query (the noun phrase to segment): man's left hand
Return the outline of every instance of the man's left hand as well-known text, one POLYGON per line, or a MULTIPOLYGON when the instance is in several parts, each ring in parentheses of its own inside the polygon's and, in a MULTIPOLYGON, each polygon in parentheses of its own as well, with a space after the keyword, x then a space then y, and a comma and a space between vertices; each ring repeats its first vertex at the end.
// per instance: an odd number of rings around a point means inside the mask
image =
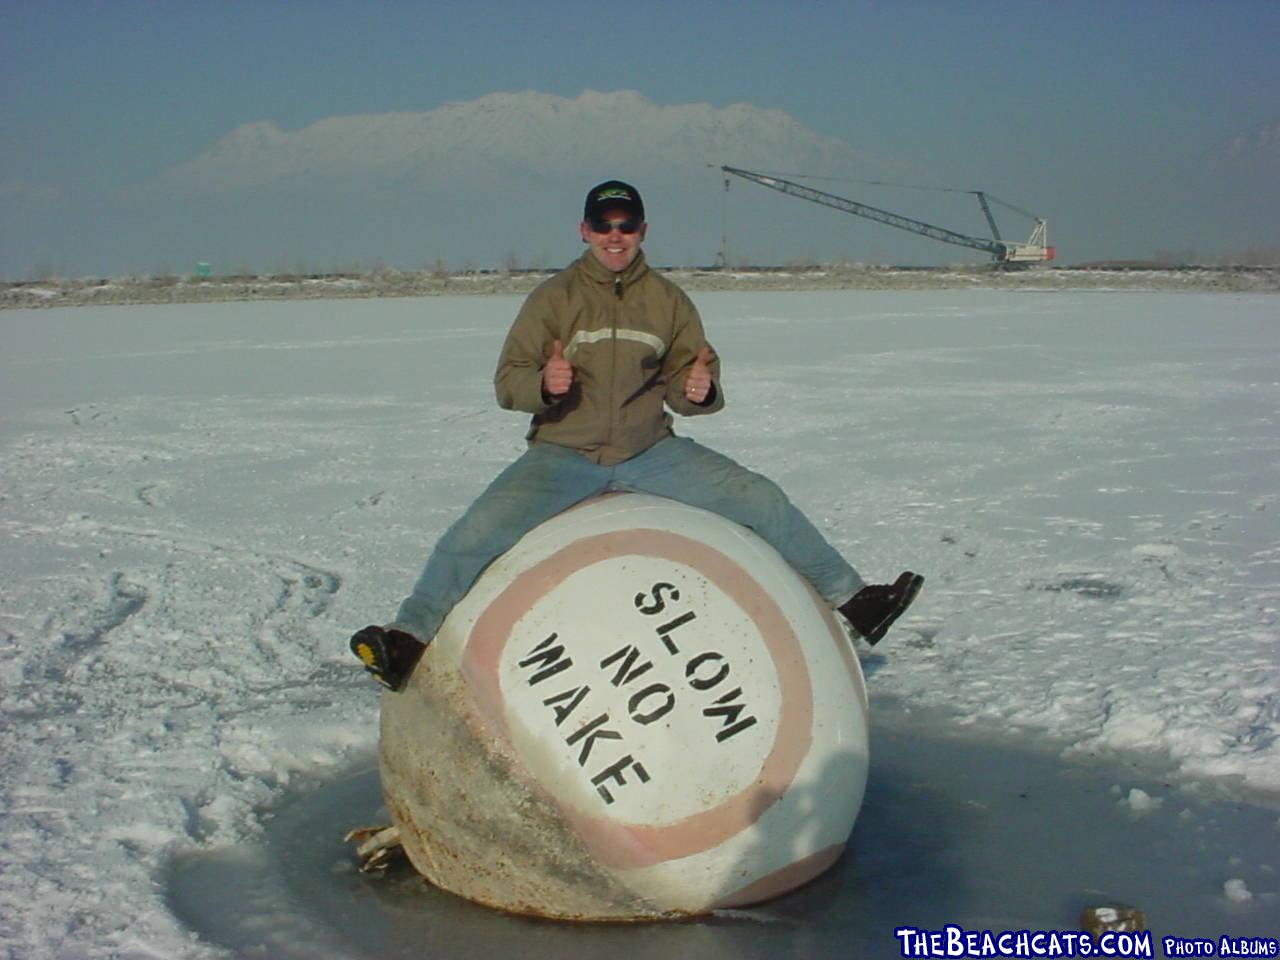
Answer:
POLYGON ((713 382, 708 365, 711 358, 711 351, 709 347, 704 346, 697 356, 685 380, 684 391, 685 397, 691 402, 697 404, 704 403, 711 390, 713 382))

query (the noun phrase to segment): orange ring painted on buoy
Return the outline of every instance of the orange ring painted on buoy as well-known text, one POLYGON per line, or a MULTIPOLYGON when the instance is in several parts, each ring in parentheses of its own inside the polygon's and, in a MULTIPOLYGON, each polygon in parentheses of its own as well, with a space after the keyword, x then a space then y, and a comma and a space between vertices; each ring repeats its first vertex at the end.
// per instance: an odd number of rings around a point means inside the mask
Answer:
POLYGON ((812 742, 813 693, 805 657, 791 624, 769 594, 749 573, 725 554, 694 539, 666 531, 639 528, 594 535, 570 542, 517 576, 480 614, 467 639, 461 666, 478 701, 476 716, 510 747, 511 739, 498 673, 501 656, 517 622, 546 594, 577 572, 598 563, 623 556, 653 557, 692 567, 729 598, 755 623, 772 661, 778 681, 781 704, 774 740, 751 786, 704 811, 661 826, 620 822, 583 811, 560 799, 546 785, 542 786, 598 859, 607 866, 626 869, 649 866, 711 849, 753 825, 787 790, 808 753, 812 742))

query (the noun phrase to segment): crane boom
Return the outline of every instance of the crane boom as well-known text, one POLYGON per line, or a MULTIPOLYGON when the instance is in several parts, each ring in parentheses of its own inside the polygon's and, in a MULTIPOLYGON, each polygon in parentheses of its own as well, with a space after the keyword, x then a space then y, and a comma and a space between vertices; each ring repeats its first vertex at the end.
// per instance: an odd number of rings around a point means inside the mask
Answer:
POLYGON ((974 191, 995 236, 991 239, 970 236, 786 180, 729 166, 721 166, 722 171, 778 191, 944 242, 987 252, 1000 262, 1032 262, 1050 260, 1054 258, 1054 248, 1045 246, 1046 222, 1038 218, 1031 237, 1026 244, 1009 243, 1001 239, 984 194, 979 191, 974 191))
POLYGON ((985 194, 981 191, 973 191, 977 197, 985 217, 988 223, 994 239, 998 242, 1002 240, 993 215, 992 213, 985 194))

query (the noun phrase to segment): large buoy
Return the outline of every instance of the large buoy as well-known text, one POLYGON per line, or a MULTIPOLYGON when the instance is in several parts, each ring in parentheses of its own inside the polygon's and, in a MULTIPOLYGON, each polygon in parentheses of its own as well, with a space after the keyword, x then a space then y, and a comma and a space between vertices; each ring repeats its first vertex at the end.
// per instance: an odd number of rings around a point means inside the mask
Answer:
POLYGON ((411 864, 433 884, 478 902, 518 913, 579 920, 620 920, 689 915, 766 900, 810 880, 836 861, 848 840, 865 788, 868 761, 867 702, 863 677, 847 635, 830 609, 773 549, 748 530, 706 511, 647 495, 617 494, 590 500, 537 527, 489 567, 447 619, 402 692, 384 694, 381 707, 380 770, 385 800, 411 864))

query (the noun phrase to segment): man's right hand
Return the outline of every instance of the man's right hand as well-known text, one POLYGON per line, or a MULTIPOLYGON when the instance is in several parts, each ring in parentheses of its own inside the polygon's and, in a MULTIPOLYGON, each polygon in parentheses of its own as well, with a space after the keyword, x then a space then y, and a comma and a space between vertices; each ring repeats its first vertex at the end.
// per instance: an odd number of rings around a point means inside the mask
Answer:
POLYGON ((573 381, 573 367, 564 357, 562 343, 557 339, 554 343, 552 353, 543 369, 542 378, 542 390, 547 397, 556 398, 563 397, 571 388, 573 381))

